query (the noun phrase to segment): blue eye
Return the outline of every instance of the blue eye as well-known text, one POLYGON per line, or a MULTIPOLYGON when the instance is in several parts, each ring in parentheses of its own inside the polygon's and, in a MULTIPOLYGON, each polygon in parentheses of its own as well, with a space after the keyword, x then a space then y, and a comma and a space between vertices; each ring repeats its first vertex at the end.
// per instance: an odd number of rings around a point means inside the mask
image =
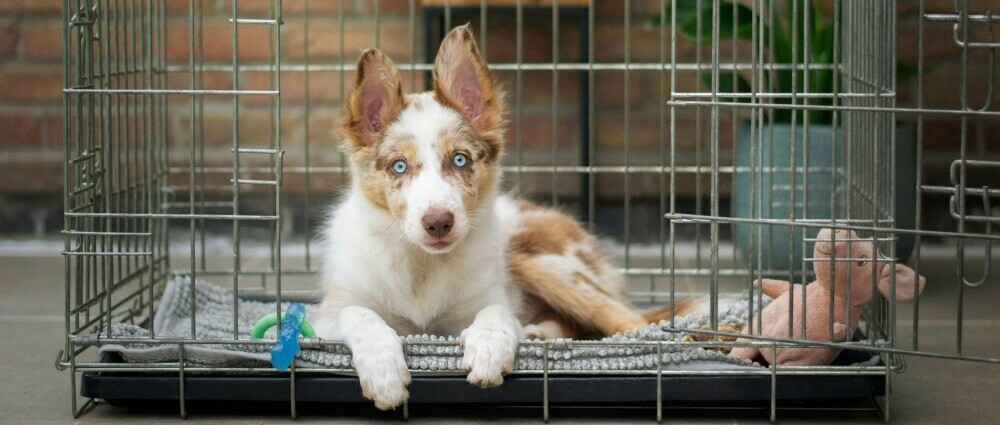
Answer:
POLYGON ((466 166, 469 160, 467 156, 468 155, 466 155, 462 153, 456 153, 453 158, 453 164, 457 167, 461 168, 466 166))
POLYGON ((405 160, 396 160, 392 165, 392 169, 395 174, 403 174, 408 170, 408 166, 405 160))

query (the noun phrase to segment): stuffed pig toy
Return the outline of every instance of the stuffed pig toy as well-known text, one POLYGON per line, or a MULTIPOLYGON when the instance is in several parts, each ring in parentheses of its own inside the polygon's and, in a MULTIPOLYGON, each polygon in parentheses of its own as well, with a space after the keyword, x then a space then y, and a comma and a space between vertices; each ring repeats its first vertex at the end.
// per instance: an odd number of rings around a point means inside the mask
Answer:
MULTIPOLYGON (((864 306, 873 296, 873 283, 886 298, 891 298, 891 277, 895 274, 895 296, 898 301, 911 301, 914 296, 914 284, 921 293, 926 281, 906 265, 870 260, 879 257, 873 241, 858 241, 854 231, 837 230, 835 243, 830 229, 824 229, 819 232, 814 250, 816 280, 806 285, 796 284, 790 286, 788 281, 765 279, 755 282, 773 301, 761 311, 761 336, 783 338, 802 339, 803 315, 801 290, 805 290, 806 336, 808 340, 823 342, 846 342, 855 332, 864 306), (833 289, 833 312, 830 311, 831 285, 833 289), (793 320, 792 335, 789 335, 789 316, 793 320), (830 333, 830 318, 834 321, 832 339, 830 333), (850 300, 846 299, 848 281, 850 285, 850 300), (789 297, 793 298, 794 305, 789 306, 789 297), (835 268, 831 282, 831 265, 835 268), (849 302, 851 317, 847 318, 849 302)), ((809 348, 778 348, 774 359, 770 348, 738 347, 731 350, 731 355, 752 360, 759 354, 770 364, 797 365, 829 365, 842 349, 829 347, 809 348)), ((748 334, 748 328, 744 327, 741 333, 748 334)), ((745 342, 751 340, 742 338, 738 342, 745 342)))

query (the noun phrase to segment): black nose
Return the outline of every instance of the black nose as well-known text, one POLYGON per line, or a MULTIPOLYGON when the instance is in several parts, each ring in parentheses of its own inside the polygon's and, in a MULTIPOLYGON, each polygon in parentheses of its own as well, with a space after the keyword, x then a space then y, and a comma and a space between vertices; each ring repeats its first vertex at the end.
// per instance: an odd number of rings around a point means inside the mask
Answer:
POLYGON ((426 232, 431 236, 435 238, 441 238, 448 234, 453 226, 454 222, 454 217, 453 213, 442 208, 432 207, 423 215, 421 222, 426 232))

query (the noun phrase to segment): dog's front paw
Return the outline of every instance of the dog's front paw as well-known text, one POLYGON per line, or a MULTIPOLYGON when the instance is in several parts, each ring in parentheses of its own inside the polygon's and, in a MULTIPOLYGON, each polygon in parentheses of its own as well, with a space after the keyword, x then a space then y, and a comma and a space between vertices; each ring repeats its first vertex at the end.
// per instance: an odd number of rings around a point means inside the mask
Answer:
POLYGON ((382 410, 388 410, 396 408, 409 398, 407 388, 411 379, 402 351, 401 343, 367 344, 359 349, 352 353, 353 363, 360 381, 364 397, 374 402, 376 407, 382 410))
POLYGON ((503 376, 513 370, 514 358, 517 347, 517 336, 512 330, 500 327, 477 328, 473 326, 462 332, 460 342, 464 348, 464 354, 462 366, 468 373, 467 381, 482 388, 494 387, 503 384, 503 376))

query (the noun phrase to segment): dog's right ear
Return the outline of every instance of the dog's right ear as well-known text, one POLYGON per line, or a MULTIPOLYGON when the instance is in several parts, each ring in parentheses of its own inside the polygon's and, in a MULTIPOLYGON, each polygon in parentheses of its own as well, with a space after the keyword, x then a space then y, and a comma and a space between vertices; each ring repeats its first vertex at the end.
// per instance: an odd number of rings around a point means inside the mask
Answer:
POLYGON ((344 127, 347 140, 345 148, 349 151, 356 151, 373 145, 381 135, 382 131, 396 118, 403 109, 403 98, 401 81, 393 61, 377 49, 367 49, 360 56, 357 67, 357 75, 353 90, 344 107, 344 127))
POLYGON ((502 147, 503 121, 503 92, 499 83, 490 72, 481 56, 470 27, 466 24, 455 28, 449 32, 442 42, 434 64, 433 77, 434 92, 439 102, 449 106, 465 116, 470 122, 475 130, 488 144, 494 158, 502 147))

